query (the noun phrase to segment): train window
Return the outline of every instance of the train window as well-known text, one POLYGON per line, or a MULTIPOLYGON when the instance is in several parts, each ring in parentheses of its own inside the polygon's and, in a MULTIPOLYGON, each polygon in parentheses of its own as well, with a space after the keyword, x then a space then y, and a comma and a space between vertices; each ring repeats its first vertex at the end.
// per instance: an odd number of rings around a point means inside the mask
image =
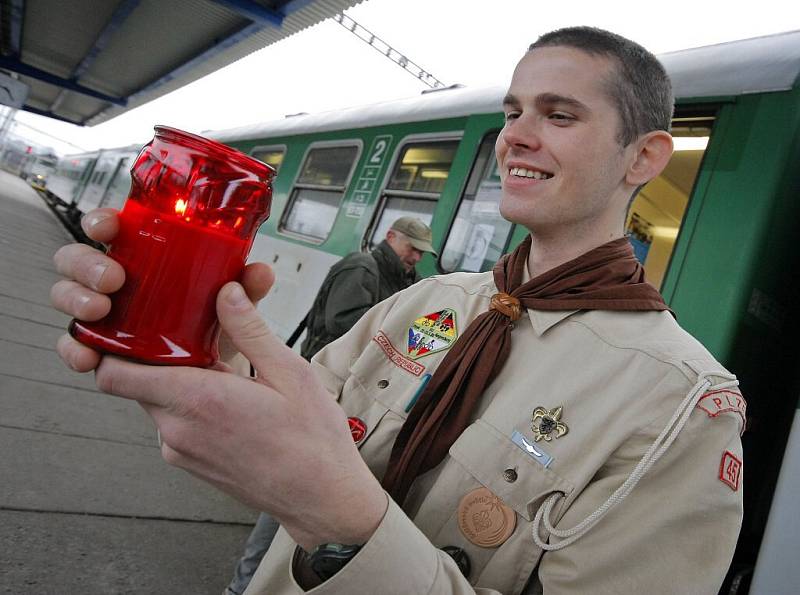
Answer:
POLYGON ((273 146, 271 147, 255 147, 250 153, 251 156, 271 166, 276 171, 276 175, 280 168, 286 151, 285 147, 281 146, 273 146))
POLYGON ((439 263, 442 270, 447 272, 460 271, 478 272, 490 269, 504 252, 513 229, 513 225, 501 217, 499 209, 501 194, 501 184, 494 149, 499 132, 493 132, 485 137, 481 144, 455 218, 450 228, 444 248, 441 254, 439 263))
POLYGON ((675 150, 669 163, 661 175, 647 184, 635 198, 628 215, 627 232, 637 258, 643 263, 648 281, 657 287, 661 287, 690 197, 712 129, 713 116, 692 117, 675 117, 672 132, 674 138, 675 150))
POLYGON ((298 234, 320 242, 326 239, 333 225, 359 150, 357 146, 328 146, 313 148, 308 152, 295 184, 279 230, 298 234))
POLYGON ((437 141, 411 142, 404 146, 383 194, 381 205, 372 224, 367 247, 372 249, 383 240, 391 224, 398 218, 404 216, 415 216, 430 225, 437 202, 446 182, 460 140, 441 140, 437 141))

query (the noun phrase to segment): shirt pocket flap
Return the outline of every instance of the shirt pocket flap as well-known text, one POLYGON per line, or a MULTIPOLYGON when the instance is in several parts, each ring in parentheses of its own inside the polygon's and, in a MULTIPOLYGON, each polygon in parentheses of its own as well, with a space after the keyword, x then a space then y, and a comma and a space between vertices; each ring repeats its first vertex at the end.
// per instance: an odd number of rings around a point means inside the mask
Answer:
MULTIPOLYGON (((382 404, 405 420, 414 398, 426 382, 426 375, 417 376, 399 367, 389 359, 378 343, 373 339, 349 369, 352 377, 359 383, 360 387, 370 399, 382 404)), ((426 369, 421 366, 421 372, 426 369)))
POLYGON ((560 492, 569 496, 575 487, 568 481, 542 465, 516 445, 512 440, 482 420, 478 420, 463 432, 449 450, 450 456, 466 469, 473 477, 528 521, 532 520, 545 497, 554 492, 560 492), (516 479, 509 481, 506 471, 516 473, 516 479))

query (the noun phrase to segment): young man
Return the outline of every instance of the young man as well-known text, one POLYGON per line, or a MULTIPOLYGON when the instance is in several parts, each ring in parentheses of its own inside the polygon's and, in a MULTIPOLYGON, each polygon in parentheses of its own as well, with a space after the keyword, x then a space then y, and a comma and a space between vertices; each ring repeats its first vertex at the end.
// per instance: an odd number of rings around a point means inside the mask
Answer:
MULTIPOLYGON (((633 42, 594 28, 558 30, 539 39, 517 65, 505 102, 506 124, 496 144, 504 191, 500 212, 530 230, 532 235, 490 273, 449 275, 427 279, 375 306, 335 345, 318 353, 310 367, 271 336, 238 283, 225 286, 218 295, 219 320, 233 343, 261 372, 258 383, 218 370, 152 368, 97 355, 65 338, 58 349, 73 369, 96 369, 99 388, 141 402, 162 431, 164 458, 279 519, 282 526, 246 593, 297 594, 313 588, 318 594, 571 593, 716 593, 729 565, 741 522, 741 443, 744 407, 734 379, 693 339, 680 329, 655 289, 647 284, 622 231, 627 205, 637 189, 660 173, 673 150, 669 129, 672 101, 668 78, 654 57, 633 42), (234 437, 223 428, 240 428, 234 437)), ((60 270, 77 281, 54 287, 54 303, 70 314, 81 295, 94 316, 101 312, 100 296, 83 288, 93 264, 110 265, 94 290, 111 291, 117 270, 97 254, 69 247, 55 257, 60 270)), ((245 280, 252 298, 262 293, 256 277, 270 273, 252 268, 245 280)), ((114 234, 114 218, 89 229, 101 241, 114 234)))

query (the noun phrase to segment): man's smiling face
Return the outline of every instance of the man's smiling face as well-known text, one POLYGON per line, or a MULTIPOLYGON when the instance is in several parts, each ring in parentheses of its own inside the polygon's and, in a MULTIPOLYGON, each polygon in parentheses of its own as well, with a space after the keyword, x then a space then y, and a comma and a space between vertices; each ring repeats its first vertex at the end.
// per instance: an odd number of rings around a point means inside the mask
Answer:
POLYGON ((550 234, 563 230, 590 228, 594 222, 621 221, 632 189, 625 181, 626 169, 634 154, 628 147, 622 148, 617 139, 620 126, 620 117, 607 91, 607 83, 613 76, 614 63, 606 57, 596 56, 574 48, 555 46, 538 48, 527 53, 516 67, 504 105, 506 123, 495 145, 503 188, 500 210, 506 219, 522 225, 535 233, 550 234))

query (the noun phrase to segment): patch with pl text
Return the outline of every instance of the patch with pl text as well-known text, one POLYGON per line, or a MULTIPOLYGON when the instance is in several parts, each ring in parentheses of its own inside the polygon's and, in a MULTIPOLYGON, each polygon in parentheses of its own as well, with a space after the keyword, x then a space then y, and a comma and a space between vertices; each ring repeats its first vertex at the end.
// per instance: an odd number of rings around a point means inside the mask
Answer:
POLYGON ((725 450, 720 464, 719 475, 719 479, 734 491, 738 491, 740 483, 742 468, 742 462, 731 452, 725 450))
POLYGON ((404 370, 418 377, 425 371, 425 366, 409 359, 401 354, 392 344, 383 332, 381 330, 372 338, 381 348, 392 363, 404 370))
POLYGON ((742 395, 737 391, 724 389, 722 390, 710 391, 702 396, 696 406, 707 413, 709 417, 714 418, 725 412, 731 412, 737 414, 741 420, 741 427, 740 434, 744 432, 746 421, 746 403, 742 395))
POLYGON ((408 330, 408 337, 407 354, 412 360, 447 349, 454 343, 457 337, 456 320, 456 312, 451 309, 445 309, 428 314, 416 319, 408 330))

